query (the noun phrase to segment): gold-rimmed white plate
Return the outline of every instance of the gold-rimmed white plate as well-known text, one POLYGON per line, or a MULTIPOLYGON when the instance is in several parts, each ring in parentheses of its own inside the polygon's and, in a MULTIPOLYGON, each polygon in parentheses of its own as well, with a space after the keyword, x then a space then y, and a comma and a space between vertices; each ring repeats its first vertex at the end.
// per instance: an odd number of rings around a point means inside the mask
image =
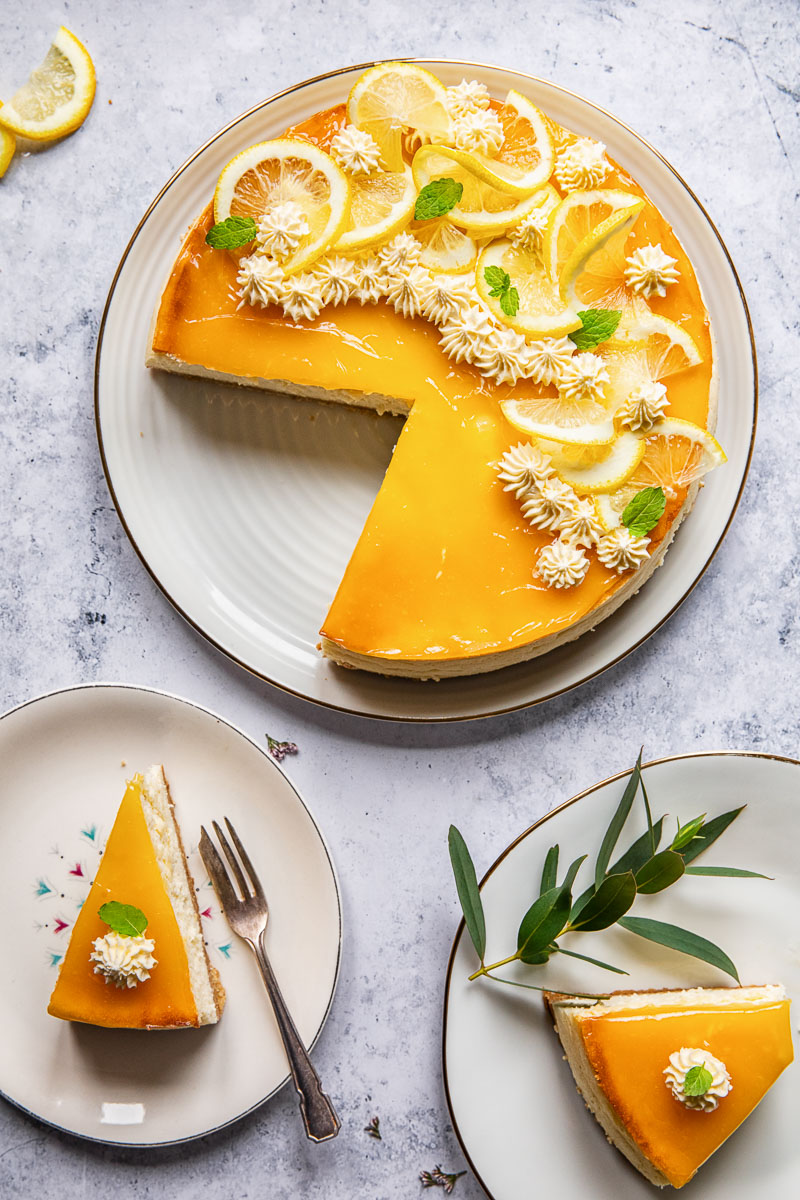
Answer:
POLYGON ((548 82, 521 73, 481 64, 434 60, 423 62, 449 84, 467 75, 482 78, 497 97, 515 86, 564 125, 598 138, 644 187, 673 225, 696 267, 716 335, 721 402, 717 434, 728 454, 728 465, 712 474, 664 563, 642 590, 594 632, 533 662, 490 674, 425 684, 336 668, 316 651, 319 629, 386 470, 400 427, 399 419, 146 370, 144 360, 151 315, 186 228, 208 201, 222 166, 245 146, 274 136, 315 111, 342 101, 365 64, 303 82, 243 115, 204 145, 167 183, 135 232, 114 279, 101 326, 96 363, 96 419, 102 458, 112 496, 133 545, 167 598, 201 634, 246 669, 293 694, 350 713, 398 720, 443 721, 490 715, 538 703, 587 681, 632 651, 671 615, 701 577, 729 526, 747 473, 755 428, 756 366, 749 317, 739 282, 723 242, 698 200, 666 161, 631 130, 591 103, 548 82))
POLYGON ((0 1094, 37 1118, 72 1134, 117 1145, 154 1146, 189 1140, 214 1131, 258 1107, 288 1081, 287 1061, 255 961, 225 922, 196 848, 201 824, 228 815, 247 846, 264 885, 270 907, 267 947, 288 1005, 306 1045, 314 1045, 329 1012, 337 980, 341 946, 341 914, 337 881, 328 849, 307 807, 287 777, 254 741, 210 711, 159 691, 113 684, 94 684, 56 692, 21 705, 0 717, 0 816, 4 841, 0 894, 4 918, 0 925, 3 985, 0 991, 0 1094), (225 1012, 216 1026, 164 1032, 106 1029, 61 1021, 47 1014, 47 1005, 77 912, 86 896, 129 777, 154 762, 164 762, 194 879, 209 956, 228 992, 225 1012))
MULTIPOLYGON (((588 1197, 647 1200, 655 1191, 606 1140, 598 1123, 585 1107, 538 993, 467 979, 478 963, 462 922, 448 964, 444 1014, 443 1063, 446 1092, 454 1129, 473 1170, 491 1200, 514 1200, 534 1192, 558 1194, 560 1200, 584 1200, 588 1197)), ((782 982, 793 1000, 792 1030, 797 1031, 800 1000, 800 939, 797 932, 800 892, 796 850, 800 816, 800 762, 765 755, 730 752, 692 755, 655 761, 644 769, 653 816, 666 812, 685 821, 705 811, 713 815, 747 804, 747 808, 703 858, 706 863, 752 869, 775 877, 771 880, 686 877, 662 895, 637 898, 635 913, 674 923, 706 936, 730 953, 743 984, 782 982)), ((547 849, 558 842, 564 864, 588 851, 591 863, 626 782, 626 772, 586 790, 532 826, 498 858, 480 883, 487 923, 487 961, 497 961, 512 951, 518 922, 531 902, 547 849)), ((788 1068, 748 1120, 702 1168, 690 1187, 706 1200, 747 1200, 754 1194, 793 1197, 800 1189, 800 1165, 796 1145, 800 1108, 800 1064, 788 1068)), ((556 956, 544 968, 520 968, 517 979, 558 990, 596 992, 615 989, 729 985, 732 981, 715 969, 617 929, 583 936, 571 948, 628 969, 628 978, 556 956)), ((624 842, 645 830, 639 799, 624 842)))

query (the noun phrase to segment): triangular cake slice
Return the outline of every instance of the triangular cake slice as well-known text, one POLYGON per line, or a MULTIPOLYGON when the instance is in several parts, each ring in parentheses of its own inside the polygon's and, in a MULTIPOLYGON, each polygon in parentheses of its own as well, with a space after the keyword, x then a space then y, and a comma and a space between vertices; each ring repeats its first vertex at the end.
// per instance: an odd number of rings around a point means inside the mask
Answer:
POLYGON ((545 998, 581 1095, 611 1141, 648 1180, 659 1186, 682 1187, 753 1111, 793 1058, 788 998, 780 985, 616 993, 596 1001, 546 992, 545 998))
POLYGON ((76 922, 48 1008, 50 1014, 61 1019, 109 1027, 163 1029, 199 1026, 218 1022, 226 998, 219 976, 208 960, 194 888, 163 767, 157 764, 129 781, 92 887, 76 922), (99 914, 100 908, 113 902, 138 910, 146 919, 146 929, 135 939, 112 930, 99 914))

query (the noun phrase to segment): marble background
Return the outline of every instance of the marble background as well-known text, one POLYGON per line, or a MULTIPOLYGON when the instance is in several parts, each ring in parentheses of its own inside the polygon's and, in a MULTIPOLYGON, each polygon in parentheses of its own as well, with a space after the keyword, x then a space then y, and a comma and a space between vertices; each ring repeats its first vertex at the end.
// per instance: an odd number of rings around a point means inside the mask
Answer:
MULTIPOLYGON (((0 185, 0 388, 2 424, 0 487, 0 708, 78 681, 120 680, 162 687, 212 706, 260 740, 266 732, 297 741, 301 753, 286 764, 327 834, 341 875, 346 922, 343 969, 333 1012, 316 1053, 320 1072, 337 1099, 345 1128, 335 1144, 308 1147, 289 1092, 234 1128, 187 1147, 155 1152, 118 1152, 57 1135, 0 1102, 0 1197, 168 1198, 311 1197, 404 1197, 420 1195, 419 1171, 440 1162, 450 1171, 465 1166, 449 1124, 440 1078, 440 1021, 444 968, 458 913, 446 855, 446 826, 455 819, 485 866, 531 821, 581 788, 630 764, 642 740, 650 757, 695 749, 742 748, 797 754, 800 716, 793 689, 800 663, 797 447, 800 443, 798 317, 793 288, 800 266, 796 226, 800 132, 797 0, 517 0, 401 5, 385 0, 243 3, 239 0, 139 0, 138 4, 29 0, 0 11, 0 95, 8 95, 43 53, 50 33, 63 21, 87 42, 100 80, 94 110, 78 134, 43 152, 19 156, 0 185), (668 157, 711 212, 733 256, 749 299, 760 354, 761 416, 753 467, 738 517, 710 569, 683 608, 639 651, 594 682, 549 704, 501 719, 444 727, 411 727, 354 719, 317 709, 250 678, 208 647, 171 609, 141 565, 121 529, 102 475, 94 432, 92 378, 98 322, 115 266, 142 211, 178 165, 214 131, 265 96, 305 77, 351 62, 404 54, 484 59, 539 74, 586 95, 631 124, 668 157), (376 1113, 385 1139, 373 1142, 361 1130, 376 1113)), ((461 1200, 482 1194, 468 1174, 456 1186, 461 1200)))

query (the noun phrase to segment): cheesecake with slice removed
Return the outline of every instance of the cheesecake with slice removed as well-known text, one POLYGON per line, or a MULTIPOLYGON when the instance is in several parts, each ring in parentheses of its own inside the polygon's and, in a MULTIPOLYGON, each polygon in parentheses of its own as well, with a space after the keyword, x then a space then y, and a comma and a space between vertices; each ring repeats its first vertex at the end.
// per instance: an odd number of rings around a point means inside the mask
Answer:
POLYGON ((613 1145, 653 1184, 681 1188, 754 1110, 793 1058, 789 1000, 782 985, 614 993, 595 1000, 547 992, 544 996, 580 1093, 613 1145))
POLYGON ((108 1027, 152 1029, 195 1027, 219 1021, 226 997, 218 973, 208 960, 195 892, 163 767, 157 764, 129 781, 94 881, 78 916, 47 1011, 60 1019, 108 1027))

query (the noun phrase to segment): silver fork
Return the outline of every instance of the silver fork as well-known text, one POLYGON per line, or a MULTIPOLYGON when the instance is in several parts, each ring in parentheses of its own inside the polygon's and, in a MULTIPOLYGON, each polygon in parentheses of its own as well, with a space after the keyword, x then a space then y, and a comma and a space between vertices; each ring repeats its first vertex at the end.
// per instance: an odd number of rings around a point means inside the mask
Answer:
POLYGON ((232 930, 248 944, 254 952, 269 996, 286 1053, 293 1082, 299 1097, 306 1133, 309 1139, 319 1142, 336 1137, 340 1128, 340 1123, 331 1101, 325 1093, 285 1002, 264 948, 262 939, 268 923, 269 910, 262 886, 246 852, 230 821, 225 817, 225 823, 250 882, 249 887, 239 862, 216 820, 212 824, 241 894, 237 895, 225 865, 205 829, 201 826, 200 853, 218 896, 226 918, 232 930))

